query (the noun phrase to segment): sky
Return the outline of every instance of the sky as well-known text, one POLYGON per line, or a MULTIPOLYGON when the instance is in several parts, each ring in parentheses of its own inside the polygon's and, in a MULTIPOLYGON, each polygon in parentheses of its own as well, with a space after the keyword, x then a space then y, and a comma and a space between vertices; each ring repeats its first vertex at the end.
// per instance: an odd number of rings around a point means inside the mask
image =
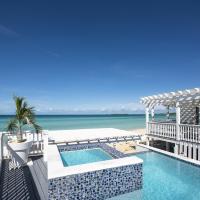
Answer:
POLYGON ((105 0, 79 1, 74 0, 46 1, 41 0, 27 1, 8 1, 0 1, 0 114, 9 114, 14 112, 13 95, 24 96, 31 105, 35 106, 37 114, 71 114, 136 113, 143 112, 143 105, 139 104, 140 97, 179 90, 200 87, 200 1, 179 1, 175 0, 151 1, 105 0))

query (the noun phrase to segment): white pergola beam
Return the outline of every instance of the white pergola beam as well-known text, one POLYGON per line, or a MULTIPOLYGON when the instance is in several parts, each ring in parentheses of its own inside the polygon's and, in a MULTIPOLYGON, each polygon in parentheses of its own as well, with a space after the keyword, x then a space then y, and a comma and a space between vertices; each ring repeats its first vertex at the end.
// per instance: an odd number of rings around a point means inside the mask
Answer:
POLYGON ((156 95, 150 96, 145 97, 141 98, 141 103, 145 104, 148 108, 150 106, 152 107, 156 105, 172 105, 174 106, 176 102, 180 102, 181 104, 190 103, 198 104, 200 99, 200 88, 195 88, 189 90, 189 89, 182 91, 173 92, 156 95))

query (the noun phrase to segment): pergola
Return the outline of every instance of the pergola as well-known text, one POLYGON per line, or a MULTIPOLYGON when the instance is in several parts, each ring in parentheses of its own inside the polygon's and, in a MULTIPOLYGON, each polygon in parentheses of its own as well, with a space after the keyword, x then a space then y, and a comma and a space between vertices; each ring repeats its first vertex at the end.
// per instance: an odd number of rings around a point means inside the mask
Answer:
POLYGON ((192 104, 199 105, 200 103, 200 88, 195 88, 193 89, 189 89, 181 91, 166 93, 150 96, 145 97, 141 98, 141 103, 143 103, 146 107, 151 108, 152 108, 157 105, 171 106, 175 107, 177 103, 182 104, 192 104))
MULTIPOLYGON (((155 95, 145 97, 141 98, 141 103, 145 105, 146 109, 146 113, 147 121, 149 121, 149 111, 151 111, 152 118, 154 119, 154 110, 155 106, 161 105, 166 107, 168 110, 167 114, 169 118, 169 107, 177 108, 176 109, 176 121, 180 123, 181 123, 182 120, 184 123, 184 118, 192 118, 195 113, 199 116, 200 96, 200 88, 196 88, 192 89, 187 89, 182 91, 172 92, 155 95)), ((192 123, 191 121, 190 124, 192 123)))
POLYGON ((184 152, 184 156, 197 159, 197 151, 199 155, 198 160, 200 160, 200 131, 199 118, 200 96, 200 88, 195 88, 193 89, 188 89, 181 91, 165 93, 141 98, 141 103, 145 105, 146 109, 146 133, 149 138, 158 138, 165 141, 169 142, 173 141, 175 143, 175 147, 174 151, 176 154, 180 154, 184 152), (165 106, 168 109, 167 114, 167 121, 162 121, 156 122, 154 119, 154 108, 159 105, 165 106), (175 108, 176 112, 176 120, 169 120, 169 108, 171 107, 175 108), (151 110, 152 121, 149 121, 149 116, 151 110))

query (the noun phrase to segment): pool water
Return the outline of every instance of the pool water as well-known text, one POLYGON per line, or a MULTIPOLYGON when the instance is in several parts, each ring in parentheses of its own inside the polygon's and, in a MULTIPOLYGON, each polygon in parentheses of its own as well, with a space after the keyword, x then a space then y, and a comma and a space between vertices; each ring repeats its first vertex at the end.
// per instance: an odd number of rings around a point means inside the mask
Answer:
POLYGON ((60 153, 62 161, 63 161, 63 164, 66 168, 66 166, 70 166, 83 164, 95 162, 108 160, 112 159, 112 156, 111 156, 100 148, 95 148, 91 149, 87 149, 72 151, 65 151, 60 153))
POLYGON ((149 153, 138 154, 137 156, 144 160, 143 167, 143 171, 144 175, 143 182, 143 189, 130 193, 111 198, 113 200, 200 200, 200 167, 194 166, 176 159, 163 155, 153 152, 147 152, 149 153))

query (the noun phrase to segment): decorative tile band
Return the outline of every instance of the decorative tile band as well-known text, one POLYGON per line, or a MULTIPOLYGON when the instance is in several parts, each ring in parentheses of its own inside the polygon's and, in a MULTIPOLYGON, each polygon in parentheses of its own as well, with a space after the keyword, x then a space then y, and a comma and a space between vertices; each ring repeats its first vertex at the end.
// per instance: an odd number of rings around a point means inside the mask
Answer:
POLYGON ((71 200, 101 200, 113 197, 122 194, 134 191, 142 188, 142 164, 137 164, 133 165, 130 165, 113 168, 105 169, 97 171, 89 172, 81 174, 70 175, 65 177, 61 177, 49 180, 49 199, 56 199, 62 200, 66 199, 71 200))

